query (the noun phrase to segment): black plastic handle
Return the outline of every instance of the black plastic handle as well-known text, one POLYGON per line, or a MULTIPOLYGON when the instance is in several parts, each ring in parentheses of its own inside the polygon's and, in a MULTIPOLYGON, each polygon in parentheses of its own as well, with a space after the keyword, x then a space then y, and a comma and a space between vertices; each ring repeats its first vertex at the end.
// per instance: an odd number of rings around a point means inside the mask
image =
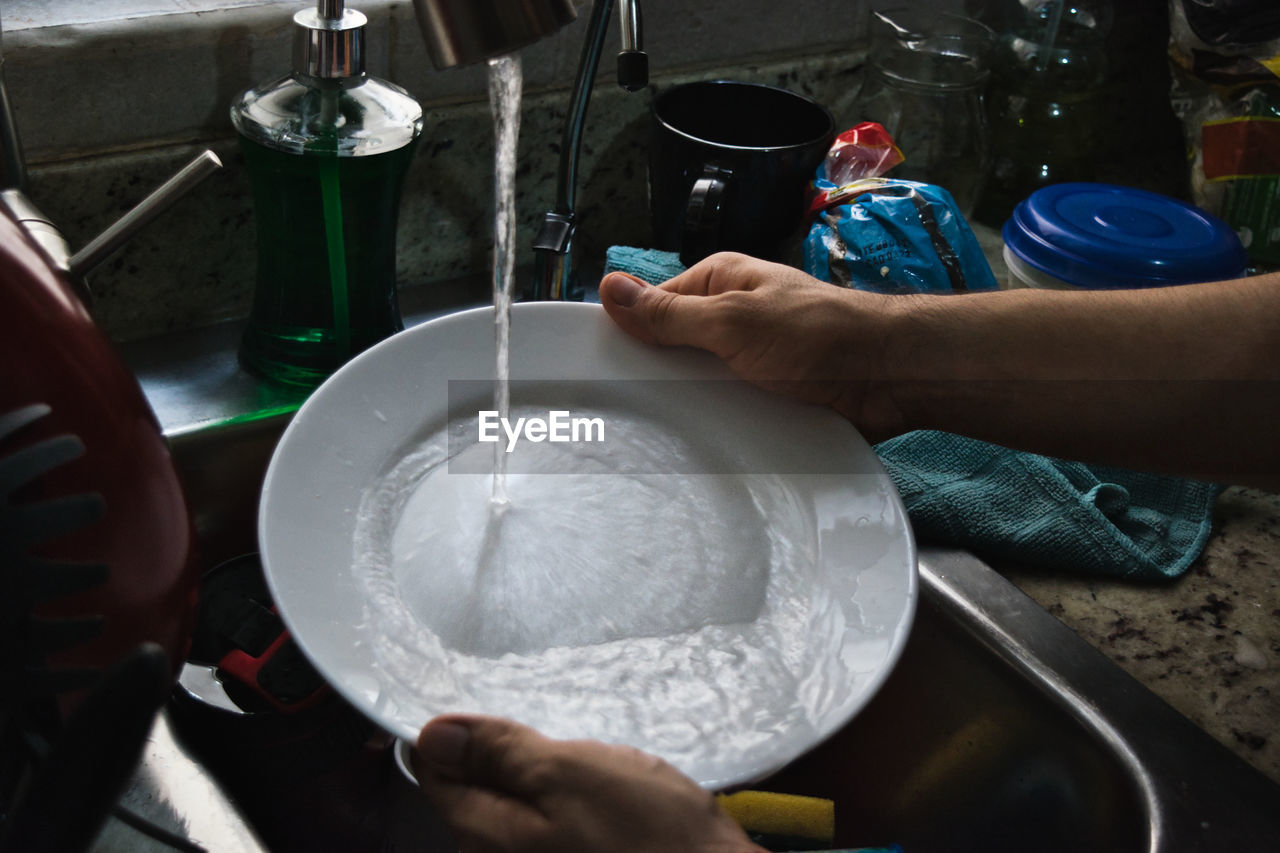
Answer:
POLYGON ((687 203, 680 259, 686 267, 691 266, 719 249, 723 206, 729 181, 733 174, 731 170, 717 164, 705 164, 701 175, 694 183, 687 203))
POLYGON ((620 87, 629 92, 639 91, 649 84, 649 66, 647 53, 637 50, 624 50, 617 55, 617 78, 620 87))

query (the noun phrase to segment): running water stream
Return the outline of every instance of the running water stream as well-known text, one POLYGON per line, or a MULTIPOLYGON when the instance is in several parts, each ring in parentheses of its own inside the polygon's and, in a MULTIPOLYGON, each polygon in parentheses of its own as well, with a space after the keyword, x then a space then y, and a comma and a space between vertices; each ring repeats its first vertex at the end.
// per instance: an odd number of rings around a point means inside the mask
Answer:
MULTIPOLYGON (((520 116, 522 84, 522 67, 518 53, 489 60, 488 83, 490 107, 495 129, 494 190, 495 201, 493 271, 496 351, 494 405, 504 423, 509 413, 509 354, 515 232, 515 166, 520 116)), ((494 444, 494 469, 491 502, 494 511, 500 513, 509 503, 506 481, 507 456, 499 442, 494 444)))

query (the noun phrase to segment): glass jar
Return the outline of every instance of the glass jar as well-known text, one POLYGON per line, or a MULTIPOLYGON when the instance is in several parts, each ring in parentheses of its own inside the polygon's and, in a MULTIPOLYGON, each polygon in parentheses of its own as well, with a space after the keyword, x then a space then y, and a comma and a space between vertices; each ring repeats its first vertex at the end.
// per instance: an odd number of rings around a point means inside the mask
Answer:
POLYGON ((1024 0, 1007 4, 1006 24, 998 39, 987 97, 992 156, 991 173, 975 212, 975 219, 993 226, 1001 226, 1018 203, 1045 185, 1094 179, 1104 134, 1103 87, 1106 76, 1105 39, 1110 29, 1113 14, 1108 2, 1066 2, 1062 0, 1024 0))
POLYGON ((904 154, 905 161, 894 168, 891 177, 934 184, 949 191, 961 212, 967 216, 979 195, 989 166, 989 146, 982 98, 988 75, 989 55, 994 46, 995 34, 982 23, 966 17, 917 9, 891 9, 873 13, 871 24, 870 73, 861 106, 861 115, 884 126, 904 154))

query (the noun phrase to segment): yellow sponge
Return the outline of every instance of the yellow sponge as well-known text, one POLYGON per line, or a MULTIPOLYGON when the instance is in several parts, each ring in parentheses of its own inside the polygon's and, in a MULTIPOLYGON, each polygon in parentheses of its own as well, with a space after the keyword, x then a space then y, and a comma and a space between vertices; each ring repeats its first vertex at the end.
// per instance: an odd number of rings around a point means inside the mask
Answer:
POLYGON ((717 800, 722 808, 749 833, 807 839, 830 844, 833 840, 835 831, 835 810, 833 801, 821 798, 770 792, 749 790, 717 795, 717 800))

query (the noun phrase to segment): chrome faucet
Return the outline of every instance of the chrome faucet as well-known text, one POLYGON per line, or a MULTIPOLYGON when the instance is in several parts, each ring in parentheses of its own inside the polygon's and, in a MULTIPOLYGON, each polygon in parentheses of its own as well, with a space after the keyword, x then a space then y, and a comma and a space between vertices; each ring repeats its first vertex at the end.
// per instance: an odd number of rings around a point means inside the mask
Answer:
MULTIPOLYGON (((435 67, 444 69, 510 53, 553 32, 577 17, 570 0, 413 0, 418 21, 435 67)), ((583 125, 614 0, 593 0, 587 36, 582 50, 562 138, 554 209, 544 214, 534 241, 535 278, 526 295, 535 300, 562 300, 569 296, 574 287, 571 251, 576 224, 575 205, 578 162, 583 125)), ((643 49, 639 0, 622 0, 618 6, 622 49, 617 58, 618 83, 628 91, 638 91, 648 84, 648 61, 643 49)))
POLYGON ((576 11, 571 0, 413 0, 417 19, 434 66, 441 70, 497 57, 517 50, 553 33, 576 18, 576 11))
POLYGON ((222 164, 212 151, 205 151, 77 252, 73 252, 58 228, 27 196, 27 169, 22 145, 3 78, 3 51, 0 43, 0 205, 41 249, 50 265, 68 277, 82 299, 88 303, 90 295, 84 280, 86 274, 127 241, 139 230, 222 164))
MULTIPOLYGON (((583 127, 613 0, 594 0, 587 38, 583 46, 561 144, 555 207, 544 214, 533 244, 535 255, 534 279, 527 295, 532 300, 563 300, 572 297, 577 287, 572 262, 572 244, 576 229, 576 189, 579 153, 583 127)), ((619 11, 622 49, 617 58, 618 85, 630 92, 641 90, 648 84, 648 61, 643 49, 639 0, 620 0, 619 11)))

